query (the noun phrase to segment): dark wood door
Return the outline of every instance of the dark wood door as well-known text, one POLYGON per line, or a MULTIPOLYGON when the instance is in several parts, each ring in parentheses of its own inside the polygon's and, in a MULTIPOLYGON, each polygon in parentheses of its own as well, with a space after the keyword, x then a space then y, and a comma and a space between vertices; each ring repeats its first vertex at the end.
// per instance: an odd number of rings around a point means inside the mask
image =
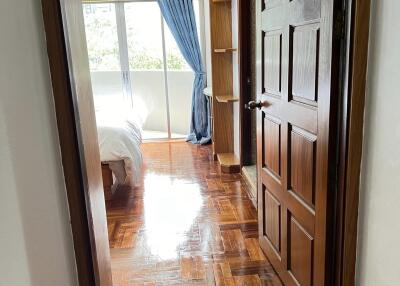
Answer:
POLYGON ((332 223, 330 209, 333 203, 334 182, 329 181, 334 178, 335 156, 335 125, 337 93, 337 60, 339 49, 334 47, 337 43, 333 31, 336 0, 257 0, 257 45, 258 57, 257 64, 258 80, 257 87, 258 99, 263 106, 257 110, 257 153, 259 177, 258 203, 260 238, 261 245, 285 285, 320 286, 329 285, 330 252, 332 244, 329 240, 332 223))

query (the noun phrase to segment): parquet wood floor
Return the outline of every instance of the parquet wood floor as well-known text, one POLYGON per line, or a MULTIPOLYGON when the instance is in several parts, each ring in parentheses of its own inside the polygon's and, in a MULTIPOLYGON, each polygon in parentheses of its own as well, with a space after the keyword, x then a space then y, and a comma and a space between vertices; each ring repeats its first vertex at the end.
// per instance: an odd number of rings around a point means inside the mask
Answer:
POLYGON ((259 247, 257 236, 257 214, 247 194, 246 184, 239 174, 220 174, 217 163, 212 160, 212 154, 210 146, 197 146, 183 142, 173 143, 147 143, 143 145, 144 167, 142 187, 134 189, 120 189, 112 197, 106 192, 107 217, 111 251, 114 286, 131 285, 223 285, 229 286, 258 285, 282 286, 279 279, 259 247))

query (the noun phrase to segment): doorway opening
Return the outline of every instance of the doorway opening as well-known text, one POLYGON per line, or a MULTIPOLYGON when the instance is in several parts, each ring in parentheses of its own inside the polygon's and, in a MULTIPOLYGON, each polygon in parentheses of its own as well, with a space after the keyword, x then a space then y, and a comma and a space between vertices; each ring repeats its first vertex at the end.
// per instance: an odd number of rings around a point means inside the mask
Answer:
POLYGON ((240 29, 243 31, 250 31, 246 33, 242 33, 241 42, 241 102, 241 116, 240 120, 241 146, 241 159, 242 173, 249 186, 249 194, 252 199, 254 205, 257 209, 257 120, 256 113, 246 109, 245 105, 251 101, 256 102, 257 98, 257 75, 256 60, 256 39, 257 35, 256 26, 256 0, 250 0, 248 1, 241 1, 241 9, 242 13, 240 19, 240 29))
MULTIPOLYGON (((55 101, 65 177, 71 214, 71 224, 73 229, 77 266, 82 285, 112 285, 106 283, 110 280, 108 263, 109 257, 102 251, 107 237, 103 229, 98 223, 102 221, 101 204, 97 204, 102 200, 98 183, 101 180, 96 172, 99 165, 98 155, 93 152, 95 134, 93 124, 90 120, 91 114, 91 99, 85 98, 81 83, 87 83, 87 78, 79 76, 84 61, 73 61, 77 58, 82 60, 78 34, 80 21, 70 21, 81 12, 77 7, 81 5, 80 1, 55 1, 43 1, 43 10, 55 101)), ((342 253, 346 254, 350 244, 350 252, 356 248, 350 239, 356 237, 357 224, 347 227, 346 223, 349 219, 353 220, 357 207, 356 203, 350 208, 337 209, 338 229, 346 225, 346 232, 337 234, 340 246, 334 248, 335 254, 343 249, 342 253)), ((236 237, 237 233, 228 227, 224 223, 232 217, 253 215, 243 210, 235 215, 233 206, 228 205, 225 196, 220 202, 216 200, 206 206, 216 206, 223 214, 221 221, 224 226, 221 232, 226 233, 226 242, 231 242, 231 238, 236 237)), ((349 34, 349 49, 364 47, 358 50, 366 51, 365 42, 355 41, 354 37, 363 37, 368 34, 368 23, 358 20, 354 26, 355 34, 349 34)), ((213 192, 208 198, 214 199, 219 192, 230 190, 216 181, 218 174, 213 173, 208 176, 201 176, 198 181, 207 183, 207 187, 213 192)), ((351 134, 346 127, 340 137, 344 140, 343 156, 347 164, 349 146, 355 148, 352 138, 359 142, 357 135, 351 134)), ((352 94, 349 90, 348 100, 349 104, 363 97, 364 82, 358 78, 353 79, 350 72, 346 75, 354 87, 354 81, 361 85, 352 94)), ((360 58, 353 58, 352 53, 349 57, 350 67, 348 69, 358 71, 357 75, 365 75, 365 68, 366 53, 360 58)), ((345 110, 343 117, 350 115, 349 122, 357 121, 355 125, 362 127, 362 110, 353 115, 349 110, 345 110)), ((353 202, 352 198, 357 198, 357 186, 349 191, 339 190, 344 197, 343 202, 353 202)), ((339 259, 338 264, 339 270, 346 273, 338 273, 334 276, 346 275, 347 268, 354 268, 355 260, 350 257, 351 261, 346 264, 339 259)), ((349 16, 350 20, 369 18, 359 11, 365 12, 369 9, 362 9, 364 4, 359 1, 353 1, 362 7, 349 16)), ((340 178, 344 186, 351 180, 357 185, 354 181, 357 176, 347 177, 350 171, 345 170, 340 178)), ((225 183, 232 186, 231 194, 237 195, 243 190, 230 180, 225 183)), ((348 168, 356 172, 361 158, 354 158, 354 162, 350 162, 348 168)), ((233 245, 239 249, 238 253, 242 254, 246 244, 241 243, 233 245)), ((204 159, 211 157, 206 154, 202 154, 198 164, 204 167, 204 159)), ((247 223, 242 229, 249 231, 249 235, 254 235, 254 231, 247 223)), ((216 271, 223 272, 225 265, 218 262, 216 271)), ((197 260, 190 259, 186 261, 195 266, 199 265, 197 260)), ((238 197, 234 197, 232 203, 241 203, 238 197)), ((168 170, 172 165, 167 165, 162 171, 168 170)), ((336 285, 349 285, 339 281, 336 285)), ((204 229, 206 234, 214 229, 204 229)), ((233 269, 239 273, 244 273, 240 270, 233 269)), ((202 273, 210 269, 204 268, 202 273)), ((254 246, 248 241, 249 247, 254 246)), ((247 202, 241 206, 248 206, 247 202)), ((188 265, 183 262, 179 265, 188 265)), ((121 74, 123 69, 119 66, 121 74)), ((204 188, 199 190, 204 193, 204 188)))

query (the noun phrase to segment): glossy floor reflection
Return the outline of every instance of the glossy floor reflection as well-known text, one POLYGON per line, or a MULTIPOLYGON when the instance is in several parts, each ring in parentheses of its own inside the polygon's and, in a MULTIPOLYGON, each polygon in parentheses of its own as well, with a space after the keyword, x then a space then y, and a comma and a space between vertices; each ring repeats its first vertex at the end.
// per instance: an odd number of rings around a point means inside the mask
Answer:
POLYGON ((213 161, 210 147, 198 146, 181 142, 177 143, 147 143, 142 146, 145 166, 142 187, 134 190, 121 188, 112 198, 106 192, 107 202, 107 211, 114 285, 282 285, 259 247, 257 237, 257 214, 247 195, 247 187, 240 175, 230 175, 220 174, 217 163, 213 161))

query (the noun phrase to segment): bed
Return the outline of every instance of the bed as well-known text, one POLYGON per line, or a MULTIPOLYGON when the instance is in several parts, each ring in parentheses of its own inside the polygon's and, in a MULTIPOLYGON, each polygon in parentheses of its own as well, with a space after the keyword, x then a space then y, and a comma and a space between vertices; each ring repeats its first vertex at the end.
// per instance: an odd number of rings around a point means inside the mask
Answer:
POLYGON ((112 173, 113 181, 111 192, 114 193, 120 185, 129 185, 133 187, 140 186, 142 169, 142 156, 140 147, 142 140, 142 126, 143 122, 140 117, 131 109, 116 109, 106 108, 100 109, 96 108, 96 118, 98 134, 98 140, 100 152, 100 158, 103 166, 107 164, 112 173))

